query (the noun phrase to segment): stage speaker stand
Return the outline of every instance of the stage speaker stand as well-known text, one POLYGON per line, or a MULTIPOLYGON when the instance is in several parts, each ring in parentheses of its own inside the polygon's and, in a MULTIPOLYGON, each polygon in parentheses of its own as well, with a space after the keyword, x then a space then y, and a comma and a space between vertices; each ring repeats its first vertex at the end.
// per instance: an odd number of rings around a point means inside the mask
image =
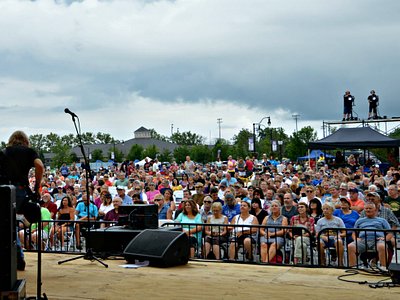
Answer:
POLYGON ((16 240, 16 214, 15 209, 16 201, 15 186, 1 185, 0 188, 0 257, 0 291, 2 296, 6 292, 12 291, 15 287, 17 282, 17 263, 16 240))
POLYGON ((163 229, 155 230, 147 229, 138 234, 128 245, 124 251, 124 257, 128 262, 133 263, 136 259, 142 261, 149 260, 150 265, 160 267, 169 267, 187 264, 190 250, 188 236, 183 232, 179 231, 161 230, 163 229))

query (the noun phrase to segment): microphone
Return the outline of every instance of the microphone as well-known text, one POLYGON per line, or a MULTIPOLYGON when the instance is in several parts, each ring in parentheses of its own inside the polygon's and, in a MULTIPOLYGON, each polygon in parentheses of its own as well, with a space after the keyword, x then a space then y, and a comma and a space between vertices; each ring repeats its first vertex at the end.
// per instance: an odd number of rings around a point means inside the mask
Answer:
POLYGON ((69 114, 74 118, 78 118, 78 116, 67 108, 65 108, 64 111, 65 113, 69 114))

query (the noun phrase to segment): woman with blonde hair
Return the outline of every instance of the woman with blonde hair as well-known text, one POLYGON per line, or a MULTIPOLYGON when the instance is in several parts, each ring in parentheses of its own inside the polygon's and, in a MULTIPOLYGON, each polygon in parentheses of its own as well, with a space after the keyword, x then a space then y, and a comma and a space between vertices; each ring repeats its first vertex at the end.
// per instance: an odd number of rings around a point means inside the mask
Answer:
POLYGON ((281 214, 281 203, 277 200, 273 200, 270 207, 271 215, 266 217, 263 221, 262 225, 272 227, 266 228, 264 227, 260 229, 260 233, 261 237, 260 241, 261 245, 261 258, 262 262, 270 262, 276 255, 277 251, 282 247, 284 243, 284 239, 285 229, 278 228, 273 226, 288 226, 288 219, 281 214))
POLYGON ((215 226, 221 224, 228 224, 228 218, 222 214, 222 206, 220 202, 214 202, 211 207, 212 215, 208 216, 207 220, 207 224, 213 225, 211 226, 205 226, 205 251, 204 258, 207 258, 211 249, 216 259, 220 259, 220 245, 227 241, 227 226, 215 226))

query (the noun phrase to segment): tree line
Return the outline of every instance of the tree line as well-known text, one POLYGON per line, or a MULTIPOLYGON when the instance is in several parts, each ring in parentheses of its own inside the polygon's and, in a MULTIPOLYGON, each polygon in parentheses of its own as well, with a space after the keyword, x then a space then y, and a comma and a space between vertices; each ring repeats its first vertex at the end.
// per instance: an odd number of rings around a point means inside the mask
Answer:
MULTIPOLYGON (((217 139, 214 145, 205 145, 205 138, 195 133, 187 132, 175 132, 169 137, 158 134, 154 129, 150 129, 152 138, 175 143, 179 146, 172 152, 166 149, 159 149, 154 145, 145 148, 135 143, 125 155, 114 144, 124 143, 114 138, 110 134, 98 132, 97 134, 86 132, 81 135, 83 145, 107 144, 111 146, 105 154, 100 148, 90 152, 91 161, 108 161, 113 151, 115 161, 131 160, 142 159, 147 156, 163 162, 170 162, 174 160, 179 163, 183 162, 188 154, 194 161, 203 163, 217 160, 219 158, 223 161, 230 155, 236 158, 250 156, 260 157, 264 153, 279 159, 286 158, 292 160, 307 153, 308 143, 317 139, 317 132, 310 126, 306 126, 289 136, 285 132, 283 128, 266 128, 257 130, 255 136, 256 154, 249 150, 249 138, 254 138, 253 133, 246 129, 240 130, 230 141, 223 139, 217 139), (276 141, 277 147, 272 147, 272 141, 276 141)), ((75 135, 71 134, 60 136, 54 133, 46 134, 34 134, 29 137, 31 145, 43 159, 45 153, 52 153, 51 167, 58 167, 64 162, 68 163, 77 162, 79 157, 71 150, 79 145, 79 140, 75 135)), ((400 129, 397 129, 389 135, 395 138, 400 138, 400 129)), ((383 158, 388 154, 376 149, 377 154, 383 158)), ((1 148, 5 147, 7 143, 1 142, 1 148)))

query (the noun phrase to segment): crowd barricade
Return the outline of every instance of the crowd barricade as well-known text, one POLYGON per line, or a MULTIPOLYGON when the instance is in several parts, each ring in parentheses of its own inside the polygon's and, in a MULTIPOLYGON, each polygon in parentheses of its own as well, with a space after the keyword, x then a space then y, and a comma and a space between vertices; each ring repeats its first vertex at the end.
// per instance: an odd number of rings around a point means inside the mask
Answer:
MULTIPOLYGON (((387 267, 391 262, 400 264, 400 230, 349 229, 341 228, 326 228, 314 236, 306 228, 286 226, 241 225, 233 224, 176 223, 172 221, 162 224, 162 228, 176 227, 188 230, 201 227, 199 231, 190 237, 191 245, 194 250, 194 259, 259 264, 265 265, 270 264, 275 265, 346 268, 387 267), (370 240, 362 239, 352 240, 352 233, 356 236, 369 236, 370 240), (378 250, 385 254, 386 262, 381 263, 378 250), (283 235, 275 236, 277 232, 283 230, 283 235), (269 231, 270 236, 265 236, 265 231, 269 231)), ((62 253, 78 253, 86 250, 87 221, 67 221, 68 228, 61 233, 60 229, 60 221, 41 221, 45 225, 42 231, 42 248, 43 252, 62 253), (80 238, 82 249, 77 249, 77 239, 76 224, 81 224, 80 238)), ((36 235, 31 225, 26 225, 18 220, 19 229, 18 234, 23 247, 27 251, 37 251, 36 235)), ((90 223, 91 229, 100 228, 101 224, 112 227, 117 222, 94 221, 90 223)))
POLYGON ((353 229, 327 228, 318 233, 317 240, 318 266, 323 266, 353 268, 386 268, 391 262, 396 263, 400 263, 400 230, 353 229))
MULTIPOLYGON (((42 221, 42 252, 63 253, 78 253, 86 250, 86 242, 89 222, 85 221, 65 221, 52 220, 48 221, 42 221), (80 243, 77 243, 77 233, 79 232, 80 243), (80 228, 77 232, 77 224, 80 224, 80 228)), ((38 249, 37 241, 36 224, 27 224, 21 221, 18 221, 18 234, 20 242, 25 251, 37 251, 38 249)), ((90 229, 93 230, 101 227, 101 225, 110 226, 116 225, 116 222, 108 221, 90 221, 90 229)))
POLYGON ((314 239, 305 237, 312 235, 307 229, 302 227, 282 226, 242 225, 233 224, 175 223, 164 223, 163 227, 177 226, 189 231, 200 225, 203 229, 199 235, 195 235, 199 242, 190 244, 195 248, 195 259, 214 259, 232 262, 259 263, 282 265, 293 265, 295 250, 297 250, 299 264, 300 265, 315 265, 314 239), (295 231, 298 241, 299 249, 296 248, 295 240, 291 238, 291 233, 295 231), (276 236, 276 232, 284 230, 283 236, 276 236), (263 231, 269 231, 269 235, 263 234, 263 231), (306 240, 311 240, 311 242, 306 242, 306 240))

